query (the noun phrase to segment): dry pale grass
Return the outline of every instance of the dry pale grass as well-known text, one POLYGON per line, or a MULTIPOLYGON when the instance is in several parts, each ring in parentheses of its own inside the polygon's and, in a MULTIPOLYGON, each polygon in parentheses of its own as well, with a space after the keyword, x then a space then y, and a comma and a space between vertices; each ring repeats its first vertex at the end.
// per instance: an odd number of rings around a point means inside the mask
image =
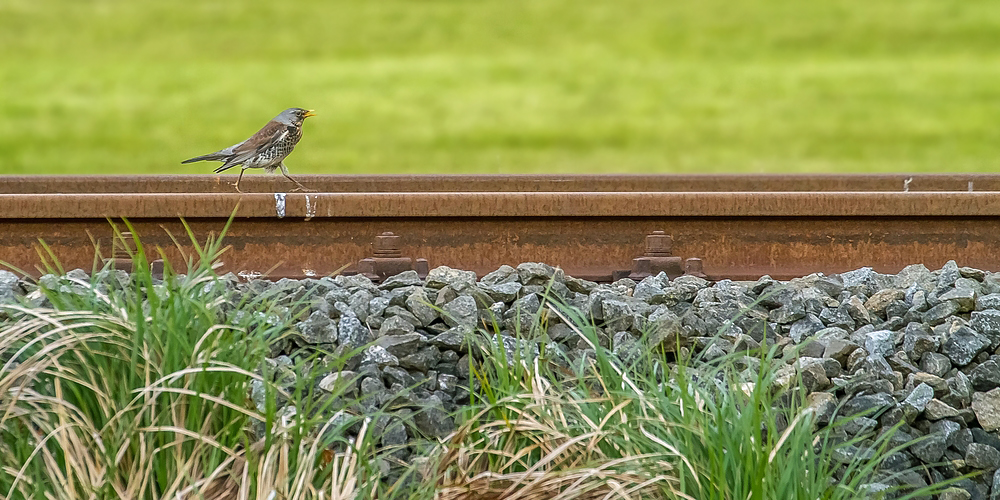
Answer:
MULTIPOLYGON (((247 421, 265 421, 265 416, 234 402, 191 388, 195 375, 230 373, 257 380, 259 375, 213 358, 212 328, 198 342, 201 349, 188 368, 159 376, 148 362, 156 356, 143 346, 136 346, 135 324, 126 317, 88 312, 64 312, 7 306, 8 311, 19 318, 0 329, 0 471, 7 479, 1 481, 0 500, 28 498, 75 499, 119 498, 124 499, 179 498, 283 500, 359 498, 360 475, 358 454, 352 447, 336 453, 314 440, 292 439, 290 422, 277 420, 266 448, 263 438, 246 447, 232 445, 233 437, 212 431, 223 408, 247 417, 247 421), (130 354, 137 354, 137 369, 144 373, 146 385, 128 389, 129 398, 122 403, 122 374, 107 372, 128 362, 130 354), (191 429, 192 411, 202 411, 205 424, 191 429)), ((363 440, 368 428, 366 421, 357 440, 363 440)))
POLYGON ((533 367, 521 366, 527 376, 523 378, 524 393, 506 398, 480 411, 462 425, 443 445, 439 465, 433 473, 439 486, 435 499, 446 500, 637 499, 685 497, 675 489, 676 480, 673 474, 675 453, 663 447, 651 451, 638 445, 629 435, 639 431, 638 420, 645 417, 629 414, 640 402, 631 399, 613 400, 609 397, 577 399, 559 391, 542 375, 536 358, 533 367), (596 419, 594 408, 609 409, 596 419))

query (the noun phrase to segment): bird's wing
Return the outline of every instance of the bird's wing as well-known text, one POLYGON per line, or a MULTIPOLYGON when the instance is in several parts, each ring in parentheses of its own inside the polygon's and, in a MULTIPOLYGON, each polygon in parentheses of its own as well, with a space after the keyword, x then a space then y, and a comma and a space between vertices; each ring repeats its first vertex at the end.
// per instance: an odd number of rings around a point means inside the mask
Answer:
POLYGON ((242 142, 224 150, 228 157, 226 158, 224 163, 215 169, 216 174, 232 167, 243 163, 249 160, 286 137, 289 132, 287 127, 275 121, 271 121, 252 136, 246 140, 242 142))
POLYGON ((247 159, 251 157, 273 145, 285 138, 289 133, 288 128, 284 125, 275 121, 271 121, 247 140, 233 147, 233 155, 241 155, 248 154, 247 159))

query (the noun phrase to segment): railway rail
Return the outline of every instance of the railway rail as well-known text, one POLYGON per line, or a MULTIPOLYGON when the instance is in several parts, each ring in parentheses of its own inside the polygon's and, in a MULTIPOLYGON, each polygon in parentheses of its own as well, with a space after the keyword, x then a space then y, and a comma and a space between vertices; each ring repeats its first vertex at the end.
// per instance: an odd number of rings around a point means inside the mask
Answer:
POLYGON ((66 269, 92 269, 96 241, 105 257, 111 257, 112 229, 108 219, 128 218, 146 246, 160 246, 173 261, 192 247, 175 248, 170 235, 187 242, 180 219, 184 217, 200 240, 221 230, 235 209, 236 217, 224 241, 232 247, 224 254, 222 272, 232 271, 242 276, 297 277, 360 272, 378 278, 411 268, 420 272, 442 265, 485 273, 505 264, 538 261, 560 266, 570 275, 605 282, 625 276, 640 277, 663 270, 674 276, 684 273, 703 274, 710 278, 755 279, 766 274, 780 280, 817 272, 834 273, 866 266, 893 274, 909 263, 923 263, 933 269, 954 258, 960 265, 1000 272, 1000 175, 854 175, 584 176, 540 175, 500 176, 296 176, 316 192, 290 192, 291 184, 277 175, 244 178, 242 195, 232 189, 230 176, 199 176, 0 176, 0 261, 38 276, 38 241, 43 239, 66 269))

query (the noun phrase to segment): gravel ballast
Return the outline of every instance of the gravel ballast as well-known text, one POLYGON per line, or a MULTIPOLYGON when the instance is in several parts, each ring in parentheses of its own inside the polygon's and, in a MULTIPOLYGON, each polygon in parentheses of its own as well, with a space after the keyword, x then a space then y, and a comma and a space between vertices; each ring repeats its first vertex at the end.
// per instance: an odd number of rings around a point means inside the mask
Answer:
MULTIPOLYGON (((625 361, 640 349, 680 350, 707 361, 765 344, 781 348, 788 376, 799 375, 820 423, 867 411, 844 428, 850 433, 878 435, 901 423, 894 442, 926 437, 884 463, 884 482, 868 485, 875 491, 900 484, 921 486, 975 471, 983 473, 960 482, 938 498, 998 499, 1000 490, 1000 432, 1000 274, 961 267, 951 260, 938 271, 912 264, 893 276, 864 268, 835 275, 815 274, 781 283, 766 276, 754 282, 710 281, 689 275, 670 280, 664 274, 603 285, 567 276, 559 269, 539 262, 502 267, 484 276, 441 266, 422 279, 412 270, 389 278, 379 285, 360 275, 318 279, 240 282, 233 274, 221 277, 235 297, 266 293, 306 303, 308 312, 289 335, 272 345, 268 371, 285 385, 295 380, 295 363, 319 352, 338 353, 360 350, 341 371, 321 374, 315 381, 320 395, 334 391, 356 397, 349 410, 367 412, 392 408, 375 421, 375 431, 382 445, 397 447, 396 457, 404 461, 419 450, 420 439, 445 437, 457 426, 452 413, 470 401, 469 360, 482 355, 475 342, 500 342, 511 361, 537 356, 544 342, 545 351, 569 367, 593 357, 593 348, 548 310, 547 296, 578 310, 597 324, 602 345, 625 361), (539 336, 533 328, 539 315, 546 316, 547 335, 539 336), (928 466, 926 475, 902 472, 922 463, 928 466)), ((0 301, 10 301, 29 293, 36 287, 0 270, 0 301)), ((57 277, 47 275, 39 282, 48 287, 65 287, 57 277)), ((252 400, 263 411, 263 391, 255 387, 252 400)), ((242 312, 222 305, 230 322, 242 312)))

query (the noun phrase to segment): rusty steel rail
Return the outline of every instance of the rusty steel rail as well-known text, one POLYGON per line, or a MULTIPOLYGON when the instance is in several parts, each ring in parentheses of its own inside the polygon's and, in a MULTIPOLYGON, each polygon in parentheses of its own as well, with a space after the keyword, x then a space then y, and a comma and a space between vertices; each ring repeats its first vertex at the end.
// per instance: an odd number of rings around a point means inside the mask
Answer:
POLYGON ((112 231, 108 219, 129 218, 145 245, 161 247, 174 260, 192 247, 175 248, 170 234, 185 242, 182 216, 200 238, 220 230, 235 209, 236 218, 225 240, 231 247, 223 257, 224 270, 251 276, 271 270, 269 277, 323 276, 344 269, 377 277, 407 269, 422 271, 440 265, 472 270, 481 275, 503 265, 537 260, 561 266, 568 274, 604 282, 627 275, 638 278, 655 271, 705 273, 711 278, 755 279, 765 273, 781 280, 818 271, 830 274, 869 265, 881 272, 896 272, 907 264, 922 263, 933 269, 954 258, 961 265, 1000 271, 1000 175, 708 176, 297 176, 317 193, 292 193, 288 182, 277 176, 256 176, 244 180, 244 195, 232 191, 231 176, 200 176, 136 176, 0 177, 0 260, 37 275, 37 240, 44 240, 66 268, 92 269, 96 240, 107 257, 112 231))

